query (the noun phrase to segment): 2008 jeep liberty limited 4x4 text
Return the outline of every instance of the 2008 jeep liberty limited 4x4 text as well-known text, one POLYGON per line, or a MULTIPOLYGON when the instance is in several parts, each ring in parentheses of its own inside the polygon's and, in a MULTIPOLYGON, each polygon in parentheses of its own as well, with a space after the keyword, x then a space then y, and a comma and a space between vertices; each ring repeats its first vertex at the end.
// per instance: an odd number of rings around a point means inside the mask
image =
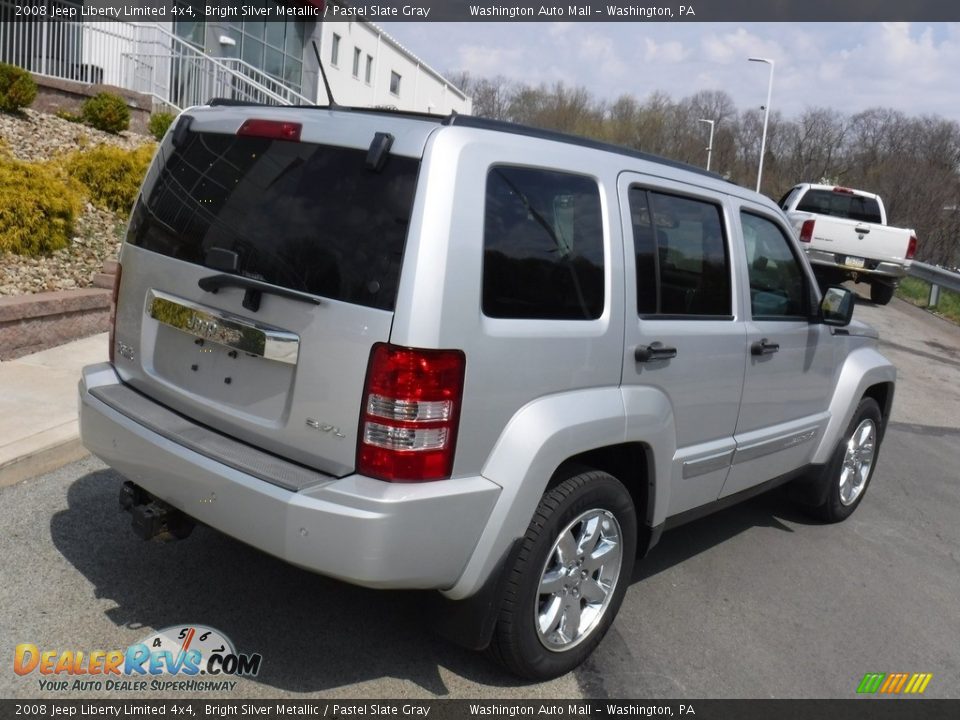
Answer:
POLYGON ((120 496, 141 536, 184 536, 197 520, 298 566, 368 587, 436 589, 444 596, 443 630, 469 647, 486 648, 513 673, 547 679, 576 667, 597 646, 619 609, 635 564, 666 529, 782 483, 825 521, 841 521, 856 509, 868 487, 894 394, 895 368, 876 350, 876 332, 852 319, 853 294, 840 287, 821 294, 782 210, 763 196, 684 165, 592 141, 471 117, 442 118, 375 110, 246 106, 216 102, 183 112, 162 142, 136 203, 120 258, 110 362, 85 368, 80 387, 82 439, 88 448, 127 478, 120 496))

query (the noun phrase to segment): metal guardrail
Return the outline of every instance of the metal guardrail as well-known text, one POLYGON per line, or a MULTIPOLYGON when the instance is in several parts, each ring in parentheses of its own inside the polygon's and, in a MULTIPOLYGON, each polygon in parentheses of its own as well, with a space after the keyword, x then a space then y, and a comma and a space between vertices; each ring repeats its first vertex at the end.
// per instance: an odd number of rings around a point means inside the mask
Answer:
POLYGON ((930 283, 930 293, 928 299, 928 307, 934 307, 939 303, 940 288, 944 287, 955 292, 960 292, 960 274, 943 268, 914 261, 908 269, 908 275, 930 283))

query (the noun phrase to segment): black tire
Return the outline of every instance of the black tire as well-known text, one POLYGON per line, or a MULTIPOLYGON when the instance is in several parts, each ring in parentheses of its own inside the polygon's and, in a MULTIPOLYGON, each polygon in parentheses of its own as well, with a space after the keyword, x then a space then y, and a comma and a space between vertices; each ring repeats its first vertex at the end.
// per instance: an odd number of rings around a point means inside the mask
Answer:
POLYGON ((514 564, 504 569, 508 574, 489 654, 510 672, 530 680, 544 680, 560 676, 577 667, 598 645, 617 614, 630 580, 635 560, 637 524, 634 506, 629 492, 617 479, 604 472, 586 471, 565 480, 544 494, 524 537, 514 564), (573 558, 567 567, 547 564, 561 559, 560 550, 554 547, 567 535, 576 540, 577 534, 599 525, 605 528, 603 539, 605 550, 619 543, 620 552, 616 575, 598 609, 580 594, 581 582, 586 596, 609 582, 613 567, 613 561, 605 561, 599 569, 582 569, 573 558), (561 629, 568 617, 581 618, 588 626, 564 647, 561 629), (544 639, 538 623, 539 614, 563 606, 555 611, 561 626, 544 639), (564 589, 541 595, 541 580, 549 571, 564 589), (571 524, 587 516, 587 523, 571 524), (558 645, 548 650, 550 639, 558 645))
POLYGON ((880 281, 873 281, 870 286, 870 298, 873 303, 880 305, 887 305, 892 299, 896 289, 895 285, 880 281))
POLYGON ((845 520, 856 510, 865 495, 875 470, 879 451, 882 426, 882 417, 879 405, 873 398, 862 398, 848 427, 829 462, 825 465, 819 480, 821 487, 826 486, 826 494, 822 504, 809 508, 812 514, 823 521, 833 523, 845 520), (845 461, 855 432, 862 427, 864 423, 872 423, 873 442, 870 465, 863 483, 852 500, 848 496, 844 499, 843 477, 845 461))

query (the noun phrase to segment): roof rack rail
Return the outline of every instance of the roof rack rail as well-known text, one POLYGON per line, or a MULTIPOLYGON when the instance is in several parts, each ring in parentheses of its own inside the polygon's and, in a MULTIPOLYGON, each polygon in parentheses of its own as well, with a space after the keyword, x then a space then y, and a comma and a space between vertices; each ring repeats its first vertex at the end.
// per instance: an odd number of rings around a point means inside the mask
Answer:
POLYGON ((727 181, 722 176, 699 167, 653 154, 640 151, 628 147, 563 132, 538 128, 511 122, 468 115, 454 114, 445 119, 443 124, 480 129, 485 129, 555 141, 624 155, 695 173, 718 180, 727 181))

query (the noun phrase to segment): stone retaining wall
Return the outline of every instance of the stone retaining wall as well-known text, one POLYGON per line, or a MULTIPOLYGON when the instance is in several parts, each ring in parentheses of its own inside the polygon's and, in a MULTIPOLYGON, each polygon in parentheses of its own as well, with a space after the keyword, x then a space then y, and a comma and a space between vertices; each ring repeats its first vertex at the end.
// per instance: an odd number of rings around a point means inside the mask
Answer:
POLYGON ((0 360, 9 360, 108 330, 111 290, 96 288, 67 291, 61 291, 0 298, 0 360))
POLYGON ((54 114, 59 110, 66 110, 74 114, 79 114, 83 101, 102 92, 118 95, 124 99, 130 111, 130 130, 140 134, 148 134, 147 127, 153 104, 150 96, 110 85, 92 84, 47 77, 34 74, 33 77, 37 84, 37 97, 30 107, 36 111, 54 114))

